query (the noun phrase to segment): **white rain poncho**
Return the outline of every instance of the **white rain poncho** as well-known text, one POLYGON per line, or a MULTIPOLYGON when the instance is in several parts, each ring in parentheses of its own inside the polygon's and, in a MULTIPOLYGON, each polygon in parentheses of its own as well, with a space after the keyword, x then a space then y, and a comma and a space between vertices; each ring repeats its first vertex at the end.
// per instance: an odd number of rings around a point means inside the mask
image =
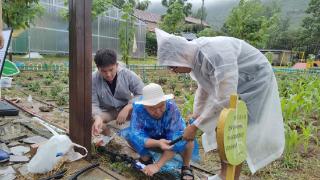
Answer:
POLYGON ((194 114, 199 116, 196 123, 197 127, 204 132, 203 139, 203 143, 211 147, 205 150, 211 150, 216 148, 215 128, 222 108, 229 106, 229 98, 232 93, 238 93, 241 99, 245 101, 248 108, 249 122, 248 120, 247 143, 248 155, 247 162, 252 173, 255 172, 281 156, 283 151, 285 142, 284 137, 284 129, 281 108, 276 80, 271 66, 263 54, 257 49, 243 41, 235 38, 227 37, 212 37, 200 38, 189 42, 185 39, 181 37, 172 35, 156 28, 157 41, 158 43, 158 63, 161 65, 187 67, 192 68, 190 75, 198 84, 198 88, 195 94, 194 110, 194 114))

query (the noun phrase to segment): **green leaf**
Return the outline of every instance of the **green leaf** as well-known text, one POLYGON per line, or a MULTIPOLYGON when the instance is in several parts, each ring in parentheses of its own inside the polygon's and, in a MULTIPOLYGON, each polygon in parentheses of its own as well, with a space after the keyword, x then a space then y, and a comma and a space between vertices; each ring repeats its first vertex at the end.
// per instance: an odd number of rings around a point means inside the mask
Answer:
POLYGON ((12 76, 16 75, 20 73, 20 71, 14 63, 7 59, 6 58, 4 65, 2 73, 3 76, 12 76))

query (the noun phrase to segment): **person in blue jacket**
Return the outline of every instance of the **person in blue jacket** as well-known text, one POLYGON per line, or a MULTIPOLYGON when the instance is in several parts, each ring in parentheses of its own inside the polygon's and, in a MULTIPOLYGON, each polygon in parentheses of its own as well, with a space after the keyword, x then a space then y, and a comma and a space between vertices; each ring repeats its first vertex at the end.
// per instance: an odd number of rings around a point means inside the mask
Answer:
POLYGON ((192 170, 190 167, 190 161, 193 153, 194 141, 182 141, 172 145, 168 143, 182 135, 184 130, 186 127, 185 122, 181 115, 177 106, 173 99, 173 94, 165 95, 160 85, 152 83, 143 88, 143 94, 139 99, 134 102, 131 118, 131 123, 129 129, 129 134, 127 139, 130 144, 140 155, 140 161, 147 165, 142 171, 147 175, 152 176, 159 171, 161 167, 165 165, 165 163, 174 157, 176 153, 180 154, 183 160, 183 164, 181 171, 182 179, 192 179, 194 178, 192 170), (160 158, 157 162, 153 162, 150 152, 156 149, 161 150, 162 154, 160 158))

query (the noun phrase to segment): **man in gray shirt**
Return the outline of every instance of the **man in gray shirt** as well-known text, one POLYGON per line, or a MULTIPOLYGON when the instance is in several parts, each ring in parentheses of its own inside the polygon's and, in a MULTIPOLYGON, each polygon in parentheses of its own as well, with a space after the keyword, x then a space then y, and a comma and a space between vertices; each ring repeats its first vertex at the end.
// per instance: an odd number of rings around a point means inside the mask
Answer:
POLYGON ((109 135, 109 130, 106 126, 106 123, 116 119, 117 124, 120 125, 124 123, 130 116, 132 109, 132 104, 131 99, 135 96, 141 95, 144 85, 141 79, 133 72, 118 64, 116 52, 110 49, 99 49, 94 58, 95 63, 98 69, 98 70, 93 73, 92 78, 92 115, 93 119, 92 134, 97 135, 101 133, 105 135, 109 135))

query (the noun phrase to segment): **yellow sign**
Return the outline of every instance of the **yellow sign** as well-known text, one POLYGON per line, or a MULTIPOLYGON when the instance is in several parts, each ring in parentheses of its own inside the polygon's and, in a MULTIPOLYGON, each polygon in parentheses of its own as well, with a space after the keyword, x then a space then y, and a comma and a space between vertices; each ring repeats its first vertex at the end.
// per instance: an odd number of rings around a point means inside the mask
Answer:
MULTIPOLYGON (((230 166, 228 168, 233 175, 231 179, 234 177, 234 172, 235 166, 240 164, 246 159, 247 151, 246 144, 246 140, 248 117, 248 113, 246 105, 243 101, 239 100, 237 95, 232 95, 230 98, 230 108, 226 108, 221 112, 217 128, 217 138, 219 153, 221 159, 227 161, 230 166)), ((230 178, 231 174, 227 172, 227 180, 228 178, 228 173, 230 178)))

